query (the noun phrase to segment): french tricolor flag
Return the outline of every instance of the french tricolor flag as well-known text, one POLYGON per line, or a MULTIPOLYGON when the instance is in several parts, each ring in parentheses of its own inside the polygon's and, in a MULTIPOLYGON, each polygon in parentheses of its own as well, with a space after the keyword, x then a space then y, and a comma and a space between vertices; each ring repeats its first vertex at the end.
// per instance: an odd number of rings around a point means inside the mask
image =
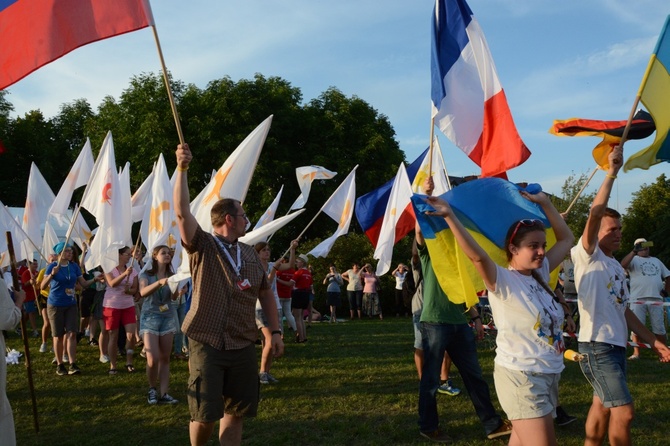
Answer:
POLYGON ((484 35, 470 8, 464 0, 436 0, 433 21, 431 69, 432 115, 435 123, 445 135, 482 169, 481 177, 505 176, 506 171, 521 164, 530 156, 530 152, 521 139, 516 129, 484 35))

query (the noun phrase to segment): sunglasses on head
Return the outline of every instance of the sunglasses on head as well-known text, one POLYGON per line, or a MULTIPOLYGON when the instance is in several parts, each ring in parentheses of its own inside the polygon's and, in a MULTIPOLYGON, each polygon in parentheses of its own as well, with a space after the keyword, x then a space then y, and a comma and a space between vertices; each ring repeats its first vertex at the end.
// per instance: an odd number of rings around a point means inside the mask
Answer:
POLYGON ((528 227, 539 226, 543 226, 543 224, 541 220, 533 219, 522 219, 518 221, 518 222, 509 240, 510 244, 513 241, 518 231, 521 226, 528 227))

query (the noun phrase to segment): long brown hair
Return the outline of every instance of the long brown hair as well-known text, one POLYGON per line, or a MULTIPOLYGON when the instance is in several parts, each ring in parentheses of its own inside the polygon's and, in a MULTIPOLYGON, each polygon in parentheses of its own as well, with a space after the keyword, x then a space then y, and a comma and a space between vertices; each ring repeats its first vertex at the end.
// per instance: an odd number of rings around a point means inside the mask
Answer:
MULTIPOLYGON (((158 271, 158 265, 156 259, 156 257, 160 250, 164 248, 170 252, 172 257, 172 252, 167 245, 157 245, 152 251, 152 266, 144 272, 148 275, 155 276, 158 271)), ((174 274, 172 270, 172 266, 171 261, 166 267, 167 277, 168 277, 174 274)))

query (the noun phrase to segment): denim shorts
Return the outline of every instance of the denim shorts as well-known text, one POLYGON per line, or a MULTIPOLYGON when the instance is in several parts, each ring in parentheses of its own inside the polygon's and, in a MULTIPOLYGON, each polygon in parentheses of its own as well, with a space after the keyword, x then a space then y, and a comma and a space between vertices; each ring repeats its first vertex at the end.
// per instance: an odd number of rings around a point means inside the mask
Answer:
POLYGON ((140 328, 139 333, 142 335, 148 333, 160 336, 166 335, 172 333, 177 333, 177 327, 176 318, 173 312, 166 312, 165 314, 161 314, 149 312, 142 312, 140 318, 140 328))
POLYGON ((420 328, 420 323, 421 313, 416 313, 411 317, 413 317, 414 339, 414 348, 419 350, 423 350, 422 342, 422 338, 420 328))
POLYGON ((624 347, 598 342, 579 342, 579 352, 587 357, 579 362, 583 374, 594 389, 594 393, 601 401, 604 407, 609 408, 621 406, 632 403, 632 399, 626 381, 626 351, 624 347))
POLYGON ((38 311, 36 303, 36 301, 31 301, 25 302, 24 300, 23 308, 25 312, 29 314, 32 313, 37 313, 38 311))
POLYGON ((555 409, 558 403, 558 385, 560 378, 560 373, 540 373, 514 370, 495 364, 494 369, 494 382, 499 401, 509 420, 518 420, 544 417, 549 414, 555 415, 555 409))

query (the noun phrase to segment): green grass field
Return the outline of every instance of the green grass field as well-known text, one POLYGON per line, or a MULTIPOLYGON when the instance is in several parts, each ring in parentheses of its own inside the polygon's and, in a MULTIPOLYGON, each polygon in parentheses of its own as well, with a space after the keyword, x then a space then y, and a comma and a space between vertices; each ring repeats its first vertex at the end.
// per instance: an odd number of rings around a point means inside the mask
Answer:
MULTIPOLYGON (((417 420, 418 383, 413 361, 413 335, 410 318, 388 318, 384 320, 355 321, 335 324, 315 323, 308 332, 309 342, 302 344, 287 343, 285 356, 275 362, 271 373, 281 381, 277 385, 263 386, 258 417, 245 422, 244 445, 397 445, 428 444, 418 435, 417 420)), ((8 366, 8 396, 14 412, 18 445, 188 445, 188 411, 186 400, 187 364, 183 361, 172 361, 171 394, 181 402, 174 406, 149 406, 146 401, 147 384, 144 372, 145 361, 136 355, 136 374, 121 372, 116 376, 107 376, 108 365, 99 364, 97 347, 80 344, 78 359, 83 374, 76 376, 56 376, 50 353, 38 353, 38 339, 31 339, 33 370, 39 412, 40 434, 34 433, 31 404, 24 364, 8 366)), ((637 411, 633 429, 633 439, 635 445, 668 445, 666 425, 670 417, 670 388, 667 384, 670 366, 658 362, 649 351, 645 351, 641 360, 630 364, 629 380, 637 411)), ((561 404, 579 420, 557 430, 558 444, 563 445, 583 445, 583 425, 591 400, 591 392, 576 363, 568 363, 562 377, 560 391, 561 404)), ((501 440, 487 440, 465 391, 458 397, 438 396, 441 425, 459 445, 506 444, 501 440)), ((492 379, 493 352, 481 347, 479 359, 497 407, 492 379)), ((22 343, 16 334, 11 333, 8 345, 22 352, 22 343)), ((454 384, 460 387, 461 381, 457 371, 452 369, 454 384)), ((210 444, 219 444, 213 436, 210 444)))

